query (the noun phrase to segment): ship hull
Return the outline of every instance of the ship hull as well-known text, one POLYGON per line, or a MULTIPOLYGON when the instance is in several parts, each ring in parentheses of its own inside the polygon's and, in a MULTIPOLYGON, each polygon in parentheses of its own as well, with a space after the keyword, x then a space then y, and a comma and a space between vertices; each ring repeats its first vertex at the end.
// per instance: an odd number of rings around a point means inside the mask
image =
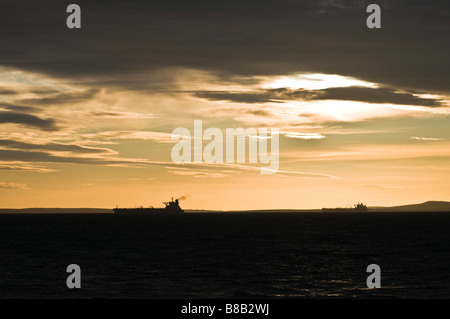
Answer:
POLYGON ((113 213, 120 214, 158 214, 171 215, 175 215, 184 213, 184 210, 170 210, 163 208, 116 208, 112 210, 115 212, 113 213))
POLYGON ((366 212, 368 211, 367 209, 363 209, 345 208, 322 208, 322 211, 325 212, 366 212))
POLYGON ((177 199, 173 200, 173 197, 172 200, 168 202, 164 202, 165 206, 164 208, 159 208, 149 207, 145 208, 141 206, 133 208, 121 208, 117 207, 113 209, 113 212, 117 214, 181 214, 185 212, 179 205, 179 200, 177 199))

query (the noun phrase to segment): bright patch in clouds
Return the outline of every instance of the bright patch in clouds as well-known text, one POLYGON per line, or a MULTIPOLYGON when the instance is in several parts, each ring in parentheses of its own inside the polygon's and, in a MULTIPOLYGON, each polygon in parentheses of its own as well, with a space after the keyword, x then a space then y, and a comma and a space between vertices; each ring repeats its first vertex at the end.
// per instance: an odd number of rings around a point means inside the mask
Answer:
POLYGON ((300 89, 317 90, 335 87, 343 87, 360 86, 374 88, 378 87, 377 84, 360 80, 350 77, 332 74, 297 74, 297 75, 278 77, 268 81, 263 87, 272 89, 281 88, 300 89))
POLYGON ((298 139, 302 139, 306 140, 313 139, 321 139, 325 138, 325 136, 321 134, 317 133, 308 133, 290 132, 279 132, 282 134, 286 137, 298 139))
POLYGON ((326 121, 341 121, 346 122, 367 120, 367 119, 373 118, 399 116, 411 113, 411 111, 395 107, 394 105, 388 104, 371 104, 362 102, 330 100, 323 100, 321 101, 291 101, 288 103, 272 106, 278 109, 285 109, 286 105, 298 112, 291 112, 291 119, 293 120, 298 117, 297 113, 308 114, 310 115, 307 117, 302 117, 302 123, 314 123, 326 121))

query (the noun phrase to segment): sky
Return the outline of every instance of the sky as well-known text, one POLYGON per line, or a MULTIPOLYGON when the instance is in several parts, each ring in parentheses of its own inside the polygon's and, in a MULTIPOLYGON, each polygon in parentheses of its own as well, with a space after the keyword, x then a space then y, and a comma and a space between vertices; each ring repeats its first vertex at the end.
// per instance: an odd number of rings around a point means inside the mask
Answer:
POLYGON ((377 0, 381 10, 381 29, 369 29, 366 25, 368 1, 311 0, 143 1, 75 1, 81 7, 81 29, 69 29, 66 25, 68 2, 44 0, 0 2, 0 207, 16 208, 35 207, 109 207, 159 206, 170 198, 188 197, 180 205, 186 209, 282 209, 336 207, 363 202, 370 206, 392 206, 434 200, 450 200, 450 70, 449 66, 450 46, 449 1, 377 0), (193 133, 195 121, 202 120, 203 129, 252 128, 279 132, 268 137, 269 142, 279 139, 279 168, 271 174, 260 174, 261 163, 175 163, 170 155, 177 142, 171 135, 176 128, 184 128, 193 133))

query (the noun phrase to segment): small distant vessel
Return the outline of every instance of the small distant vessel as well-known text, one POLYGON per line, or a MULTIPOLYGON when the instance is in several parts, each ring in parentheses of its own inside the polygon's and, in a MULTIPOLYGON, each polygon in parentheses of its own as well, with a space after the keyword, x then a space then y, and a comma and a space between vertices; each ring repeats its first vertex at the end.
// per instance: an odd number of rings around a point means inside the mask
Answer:
POLYGON ((166 205, 165 206, 164 208, 159 208, 149 207, 145 208, 141 206, 140 207, 132 208, 118 208, 118 207, 113 209, 114 213, 153 213, 174 214, 179 214, 184 213, 184 211, 179 205, 179 200, 177 199, 173 200, 173 198, 168 202, 162 202, 166 205))
POLYGON ((366 205, 362 203, 358 203, 357 205, 354 205, 354 207, 340 208, 322 208, 322 211, 325 212, 367 212, 368 210, 367 206, 366 205))

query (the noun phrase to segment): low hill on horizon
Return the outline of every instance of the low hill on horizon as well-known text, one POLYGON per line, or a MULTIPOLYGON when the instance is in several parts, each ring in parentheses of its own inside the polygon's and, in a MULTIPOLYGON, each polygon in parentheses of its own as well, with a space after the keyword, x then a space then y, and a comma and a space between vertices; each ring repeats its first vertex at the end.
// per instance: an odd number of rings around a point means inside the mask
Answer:
POLYGON ((369 205, 369 210, 380 211, 416 211, 429 212, 446 211, 450 212, 450 202, 444 201, 428 201, 422 203, 397 206, 389 207, 370 207, 369 205))

